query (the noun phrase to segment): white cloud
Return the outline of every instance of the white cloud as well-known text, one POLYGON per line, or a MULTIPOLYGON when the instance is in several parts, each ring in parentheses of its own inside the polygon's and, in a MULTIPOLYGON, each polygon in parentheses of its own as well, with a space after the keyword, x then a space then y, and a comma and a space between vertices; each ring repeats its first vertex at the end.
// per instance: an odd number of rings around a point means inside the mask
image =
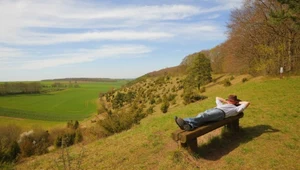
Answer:
MULTIPOLYGON (((145 5, 133 6, 134 5, 113 6, 99 3, 97 5, 82 1, 63 0, 49 1, 43 1, 25 0, 27 1, 16 0, 12 1, 8 0, 0 1, 0 19, 1 23, 0 32, 0 42, 11 45, 45 45, 69 42, 84 42, 94 40, 111 40, 115 41, 124 40, 153 40, 170 38, 183 31, 178 28, 178 32, 174 31, 170 35, 169 31, 164 29, 164 24, 159 24, 165 22, 170 22, 174 21, 174 25, 176 29, 177 21, 195 16, 201 14, 216 12, 229 9, 238 4, 239 0, 221 1, 217 1, 220 5, 209 8, 204 8, 197 6, 180 4, 162 5, 155 5, 149 6, 145 5), (88 31, 77 33, 67 32, 69 33, 58 33, 50 32, 46 28, 88 29, 88 31), (114 30, 98 31, 100 30, 93 31, 89 29, 98 29, 109 28, 114 30), (47 31, 41 32, 37 32, 38 28, 42 28, 47 31), (157 28, 162 26, 154 32, 152 27, 157 28)), ((185 24, 188 27, 194 25, 185 24)), ((203 24, 199 29, 204 28, 203 24)))
MULTIPOLYGON (((212 2, 218 5, 207 7, 201 6, 202 2, 192 0, 168 1, 167 5, 129 5, 124 4, 99 1, 58 0, 50 1, 22 0, 0 0, 0 69, 3 70, 35 70, 60 66, 90 62, 103 58, 130 57, 142 56, 149 53, 154 54, 153 50, 144 45, 120 45, 120 43, 147 44, 159 40, 162 45, 159 49, 163 51, 164 46, 163 41, 174 44, 179 43, 189 45, 189 41, 184 41, 191 38, 191 41, 222 40, 225 38, 223 25, 212 21, 222 15, 221 11, 227 11, 233 8, 240 6, 242 0, 216 0, 212 2), (90 47, 89 41, 93 41, 92 47, 94 47, 101 43, 111 44, 109 46, 102 46, 97 49, 77 49, 82 48, 90 47), (69 50, 72 42, 76 42, 73 52, 63 52, 69 50), (57 51, 49 54, 51 50, 57 51), (68 48, 63 49, 65 44, 68 48), (202 21, 209 18, 209 21, 202 21), (119 45, 113 45, 114 43, 118 43, 119 45)), ((174 46, 175 51, 180 46, 174 46)), ((156 4, 162 4, 158 0, 156 4)))
POLYGON ((97 9, 91 9, 79 11, 72 13, 68 13, 64 15, 60 16, 56 14, 56 17, 60 17, 68 19, 81 19, 85 20, 94 19, 124 19, 147 20, 176 20, 185 18, 196 14, 199 12, 198 8, 193 6, 187 5, 163 5, 159 6, 135 6, 123 7, 104 9, 100 7, 101 10, 97 9))
POLYGON ((82 49, 75 51, 71 53, 61 54, 55 54, 48 56, 47 55, 47 59, 42 59, 30 60, 23 63, 20 67, 20 69, 27 69, 31 70, 40 69, 65 65, 80 63, 89 62, 102 58, 124 58, 133 57, 137 55, 140 55, 151 52, 151 49, 142 45, 124 45, 120 46, 103 46, 98 49, 82 49))
POLYGON ((228 10, 236 8, 240 8, 245 0, 217 0, 215 1, 221 5, 219 6, 222 6, 226 9, 228 10))
POLYGON ((72 42, 82 42, 96 40, 114 40, 118 41, 131 40, 152 40, 164 38, 168 38, 173 37, 173 35, 169 33, 163 32, 156 32, 140 31, 142 32, 134 31, 105 31, 103 32, 96 32, 74 33, 59 34, 39 33, 27 33, 26 35, 4 41, 1 42, 6 43, 12 43, 22 45, 45 45, 61 43, 72 42))
POLYGON ((164 32, 169 32, 173 37, 178 39, 181 41, 185 39, 197 39, 197 41, 203 41, 224 39, 225 37, 224 33, 225 31, 224 29, 213 22, 195 22, 191 23, 165 23, 157 24, 155 27, 151 28, 155 31, 160 30, 164 32))
POLYGON ((208 16, 208 19, 215 19, 221 16, 219 15, 221 14, 214 14, 210 16, 208 16))
POLYGON ((9 59, 22 56, 23 54, 24 53, 20 50, 15 48, 4 47, 0 47, 0 61, 5 59, 9 59))

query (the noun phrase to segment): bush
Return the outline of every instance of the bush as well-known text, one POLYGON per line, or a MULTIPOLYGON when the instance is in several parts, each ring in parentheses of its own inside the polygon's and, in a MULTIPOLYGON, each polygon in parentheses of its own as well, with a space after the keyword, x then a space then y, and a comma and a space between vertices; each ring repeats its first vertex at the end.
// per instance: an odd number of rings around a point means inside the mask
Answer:
POLYGON ((192 103, 197 101, 206 99, 208 97, 200 95, 192 91, 188 90, 186 90, 183 94, 184 105, 185 104, 187 104, 192 103))
POLYGON ((243 78, 242 81, 244 83, 248 81, 248 78, 243 78))
POLYGON ((171 101, 175 99, 177 95, 178 94, 169 94, 168 99, 167 97, 168 101, 171 101))
POLYGON ((71 129, 56 129, 54 132, 55 136, 54 145, 56 148, 63 147, 67 147, 73 145, 75 142, 75 138, 76 134, 75 130, 71 129))
POLYGON ((107 131, 107 135, 109 135, 120 132, 124 130, 125 130, 129 129, 134 122, 134 119, 132 115, 124 113, 125 114, 113 113, 112 115, 103 120, 100 120, 99 122, 102 127, 107 131))
POLYGON ((155 103, 155 99, 153 98, 151 98, 150 103, 151 105, 155 103))
POLYGON ((34 139, 30 136, 24 136, 22 140, 19 144, 20 144, 21 153, 22 157, 29 157, 33 155, 34 155, 33 140, 34 139))
POLYGON ((206 91, 206 89, 207 88, 203 87, 201 88, 200 89, 200 93, 202 93, 206 91))
POLYGON ((167 113, 169 106, 170 105, 168 101, 164 101, 161 106, 161 110, 163 113, 167 113))
POLYGON ((26 132, 22 133, 20 136, 20 140, 18 141, 20 146, 21 152, 22 157, 28 157, 34 155, 40 155, 48 152, 48 148, 51 144, 50 141, 50 137, 49 132, 41 129, 36 129, 26 132))
POLYGON ((14 162, 17 158, 18 155, 21 151, 19 146, 17 142, 15 141, 13 141, 13 142, 7 145, 7 147, 3 148, 1 145, 0 158, 0 164, 2 164, 4 162, 14 162))
POLYGON ((59 147, 67 147, 80 142, 83 140, 83 136, 80 129, 79 128, 79 122, 76 120, 75 122, 71 121, 67 122, 67 128, 61 129, 54 129, 53 133, 54 139, 54 146, 58 148, 59 147))
POLYGON ((223 82, 223 85, 226 87, 231 86, 231 83, 229 79, 225 79, 223 82))
POLYGON ((153 110, 154 106, 150 106, 146 111, 147 114, 152 114, 154 112, 154 108, 153 110))
POLYGON ((97 103, 97 113, 100 114, 108 111, 102 98, 99 98, 98 102, 97 103))
POLYGON ((109 135, 120 132, 124 130, 130 129, 133 124, 137 124, 141 121, 140 120, 147 116, 147 114, 143 112, 142 106, 139 107, 138 105, 134 103, 129 110, 130 111, 124 112, 126 111, 118 111, 114 112, 105 119, 99 121, 99 125, 106 131, 106 135, 109 135))
POLYGON ((18 139, 21 132, 21 129, 18 127, 14 125, 10 125, 6 126, 0 127, 0 164, 12 162, 16 161, 17 158, 20 152, 20 148, 17 142, 18 139))
POLYGON ((112 107, 115 109, 122 107, 124 102, 125 102, 125 94, 123 93, 117 92, 117 93, 113 100, 112 101, 112 107))
POLYGON ((75 129, 75 130, 79 128, 79 122, 76 120, 74 123, 73 120, 69 121, 67 123, 67 128, 75 129))
POLYGON ((74 138, 75 142, 75 143, 79 143, 83 140, 83 136, 80 130, 78 130, 80 129, 76 130, 75 135, 75 140, 74 138))

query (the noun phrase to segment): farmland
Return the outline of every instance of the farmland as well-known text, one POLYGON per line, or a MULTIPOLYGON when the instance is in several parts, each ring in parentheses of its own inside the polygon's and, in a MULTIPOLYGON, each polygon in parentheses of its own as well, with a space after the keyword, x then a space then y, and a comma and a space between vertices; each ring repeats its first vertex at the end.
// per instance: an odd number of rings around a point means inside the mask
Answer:
MULTIPOLYGON (((119 88, 128 81, 122 80, 123 81, 109 82, 79 82, 80 88, 69 88, 59 91, 49 93, 33 94, 24 94, 12 95, 0 96, 0 115, 1 117, 0 121, 2 125, 6 122, 10 122, 8 117, 11 117, 12 122, 18 118, 34 120, 38 120, 56 122, 65 122, 69 120, 82 120, 96 113, 96 100, 100 92, 105 92, 113 88, 119 88)), ((51 82, 47 81, 41 83, 44 84, 49 85, 51 82)))

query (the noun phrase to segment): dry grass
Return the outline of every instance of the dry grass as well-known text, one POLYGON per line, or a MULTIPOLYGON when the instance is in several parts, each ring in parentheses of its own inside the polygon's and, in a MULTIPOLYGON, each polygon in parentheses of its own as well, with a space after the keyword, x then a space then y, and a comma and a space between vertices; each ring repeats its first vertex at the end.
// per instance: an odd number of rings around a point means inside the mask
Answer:
MULTIPOLYGON (((82 168, 87 169, 196 169, 300 169, 300 165, 297 163, 300 156, 299 142, 300 138, 299 134, 300 124, 299 117, 300 111, 298 102, 300 101, 300 77, 286 78, 282 80, 274 78, 261 80, 262 79, 251 79, 245 83, 240 82, 243 76, 238 76, 232 81, 233 85, 229 87, 222 87, 218 85, 207 88, 205 93, 209 98, 203 101, 185 106, 179 106, 170 110, 167 114, 155 113, 142 120, 140 124, 127 131, 91 143, 84 146, 85 150, 82 160, 82 168), (199 146, 197 155, 190 155, 186 150, 178 148, 177 143, 172 140, 171 133, 178 128, 173 119, 175 115, 183 117, 194 116, 199 112, 214 106, 214 100, 215 96, 225 97, 231 93, 236 93, 240 98, 251 101, 251 105, 245 112, 245 116, 241 119, 240 124, 242 128, 241 132, 237 134, 230 134, 226 132, 221 133, 220 129, 203 137, 199 138, 199 146)), ((18 164, 15 169, 53 169, 54 159, 58 156, 60 151, 54 151, 45 155, 28 159, 18 164)), ((70 152, 75 158, 80 154, 82 147, 79 145, 70 147, 70 152)))

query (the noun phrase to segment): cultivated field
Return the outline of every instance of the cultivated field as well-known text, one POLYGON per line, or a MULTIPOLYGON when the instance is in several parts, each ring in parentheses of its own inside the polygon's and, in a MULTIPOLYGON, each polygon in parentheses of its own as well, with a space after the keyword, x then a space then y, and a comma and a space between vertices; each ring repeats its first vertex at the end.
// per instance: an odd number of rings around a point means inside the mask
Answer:
MULTIPOLYGON (((26 94, 14 95, 0 96, 0 125, 11 124, 20 124, 25 126, 29 124, 41 122, 44 126, 51 126, 58 123, 64 123, 70 120, 82 120, 96 113, 96 101, 98 97, 99 92, 105 92, 113 88, 118 88, 127 82, 125 81, 119 81, 115 82, 78 82, 80 88, 68 88, 64 90, 50 93, 42 94, 26 94)), ((51 82, 42 82, 42 84, 51 84, 51 82)))

